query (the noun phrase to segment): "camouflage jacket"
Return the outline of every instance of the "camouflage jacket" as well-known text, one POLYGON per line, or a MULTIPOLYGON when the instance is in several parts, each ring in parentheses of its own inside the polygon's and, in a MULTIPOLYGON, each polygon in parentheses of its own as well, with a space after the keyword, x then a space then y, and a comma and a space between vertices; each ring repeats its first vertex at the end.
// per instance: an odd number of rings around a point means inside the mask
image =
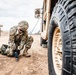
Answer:
POLYGON ((18 47, 19 50, 23 49, 23 48, 26 43, 28 39, 28 34, 27 29, 18 39, 17 37, 19 36, 17 28, 17 26, 13 26, 10 30, 9 35, 9 40, 8 44, 12 50, 14 50, 18 47))

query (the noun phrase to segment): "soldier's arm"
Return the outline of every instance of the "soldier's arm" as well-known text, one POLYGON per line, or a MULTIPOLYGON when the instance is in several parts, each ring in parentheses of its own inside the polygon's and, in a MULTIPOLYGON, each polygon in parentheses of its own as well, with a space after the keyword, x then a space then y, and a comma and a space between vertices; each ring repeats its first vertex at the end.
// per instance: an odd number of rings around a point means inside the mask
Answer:
POLYGON ((14 41, 14 35, 10 35, 9 38, 8 45, 10 48, 10 50, 15 50, 16 48, 14 41))
POLYGON ((17 28, 18 27, 14 26, 10 28, 9 36, 9 40, 8 43, 9 47, 13 50, 15 49, 15 45, 14 41, 17 28))
POLYGON ((28 40, 28 32, 26 30, 26 32, 23 36, 21 40, 20 45, 18 49, 21 50, 25 47, 24 46, 28 40))
POLYGON ((7 56, 12 56, 13 54, 13 50, 17 49, 16 48, 14 41, 15 37, 16 29, 15 25, 14 27, 11 27, 9 32, 9 36, 8 45, 8 49, 7 47, 6 52, 7 56))

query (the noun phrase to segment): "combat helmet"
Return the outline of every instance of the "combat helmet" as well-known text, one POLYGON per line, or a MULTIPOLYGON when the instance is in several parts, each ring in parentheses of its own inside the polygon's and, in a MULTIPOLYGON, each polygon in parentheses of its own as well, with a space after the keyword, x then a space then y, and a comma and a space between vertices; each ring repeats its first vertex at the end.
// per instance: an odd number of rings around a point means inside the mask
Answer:
POLYGON ((20 21, 18 24, 18 26, 22 31, 26 31, 27 30, 29 26, 28 22, 23 20, 24 21, 20 21))

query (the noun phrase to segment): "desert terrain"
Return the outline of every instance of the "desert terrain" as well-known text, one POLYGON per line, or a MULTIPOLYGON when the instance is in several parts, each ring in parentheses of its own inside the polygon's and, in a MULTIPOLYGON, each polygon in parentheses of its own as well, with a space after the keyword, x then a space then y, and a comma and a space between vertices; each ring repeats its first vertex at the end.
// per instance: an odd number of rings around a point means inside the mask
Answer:
MULTIPOLYGON (((40 35, 30 35, 33 36, 34 40, 34 41, 30 50, 29 51, 30 55, 31 53, 31 57, 29 58, 22 56, 19 57, 19 61, 17 63, 14 57, 8 57, 0 54, 0 75, 48 75, 48 65, 47 52, 47 48, 44 48, 40 47, 40 35)), ((2 44, 8 44, 8 39, 9 37, 7 32, 2 32, 1 36, 0 37, 0 48, 2 44)))

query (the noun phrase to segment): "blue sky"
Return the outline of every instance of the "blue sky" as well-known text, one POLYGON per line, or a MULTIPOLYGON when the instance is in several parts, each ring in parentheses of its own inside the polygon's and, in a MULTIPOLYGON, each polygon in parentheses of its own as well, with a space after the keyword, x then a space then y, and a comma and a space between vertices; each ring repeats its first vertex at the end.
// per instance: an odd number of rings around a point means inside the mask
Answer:
MULTIPOLYGON (((28 28, 29 32, 32 30, 36 23, 38 19, 35 19, 34 16, 34 10, 37 8, 42 8, 43 0, 0 0, 0 24, 2 24, 3 25, 2 30, 3 30, 7 31, 5 30, 9 31, 10 27, 11 27, 18 24, 19 21, 26 20, 29 24, 29 30, 28 28)), ((35 32, 37 32, 40 28, 40 19, 34 31, 35 32)))

